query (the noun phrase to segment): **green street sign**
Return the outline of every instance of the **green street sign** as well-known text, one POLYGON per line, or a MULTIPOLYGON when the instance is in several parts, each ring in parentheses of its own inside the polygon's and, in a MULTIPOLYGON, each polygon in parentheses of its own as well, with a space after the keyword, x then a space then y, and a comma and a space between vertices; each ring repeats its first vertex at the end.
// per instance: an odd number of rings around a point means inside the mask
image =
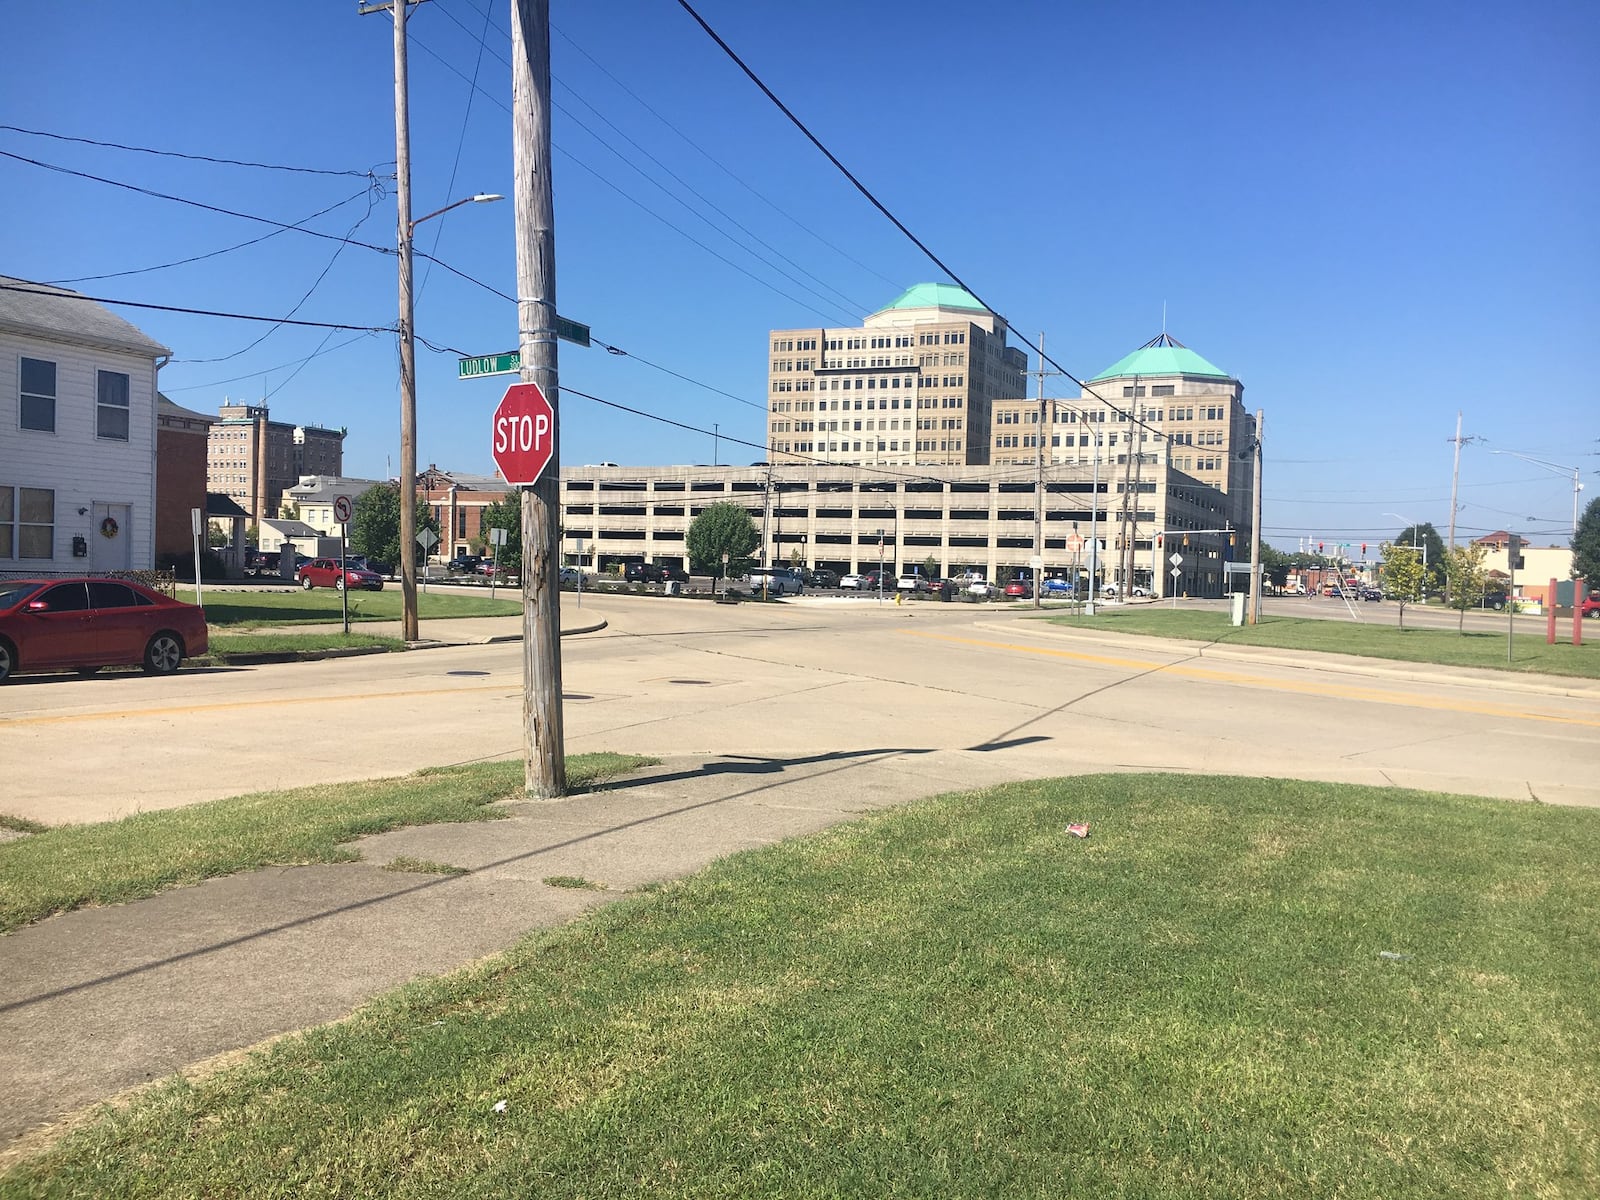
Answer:
MULTIPOLYGON (((521 368, 520 351, 513 350, 502 354, 458 359, 458 379, 463 379, 519 373, 521 368)), ((557 315, 555 319, 556 331, 559 338, 587 348, 591 345, 590 327, 557 315)))
POLYGON ((590 330, 588 326, 557 315, 555 319, 556 332, 559 338, 587 348, 591 345, 590 330))
POLYGON ((460 359, 458 366, 458 379, 519 373, 521 365, 520 353, 515 351, 502 354, 460 359))

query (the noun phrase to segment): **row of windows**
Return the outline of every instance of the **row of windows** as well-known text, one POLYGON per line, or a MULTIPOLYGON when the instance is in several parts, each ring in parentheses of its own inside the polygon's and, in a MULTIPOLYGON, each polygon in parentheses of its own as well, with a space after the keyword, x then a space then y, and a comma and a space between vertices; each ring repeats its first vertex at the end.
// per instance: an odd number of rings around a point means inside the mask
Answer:
POLYGON ((965 331, 945 331, 942 335, 938 332, 924 333, 919 336, 918 344, 924 346, 941 344, 950 345, 966 345, 967 335, 965 331))
POLYGON ((51 559, 54 555, 54 490, 48 489, 0 485, 0 560, 19 558, 32 559, 51 559))
POLYGON ((817 338, 806 338, 794 339, 772 339, 772 349, 774 353, 813 350, 817 350, 817 338))
MULTIPOLYGON (((57 388, 57 364, 53 361, 19 356, 19 425, 21 429, 49 433, 56 432, 58 395, 57 388)), ((96 437, 103 440, 128 441, 130 433, 130 377, 126 373, 98 370, 96 374, 96 437)))
MULTIPOLYGON (((797 432, 823 432, 892 430, 897 431, 902 428, 902 418, 867 419, 863 425, 863 420, 776 421, 771 423, 771 432, 778 434, 797 432)), ((960 421, 945 421, 945 428, 960 428, 960 421)), ((913 427, 912 418, 904 418, 904 428, 908 430, 913 427)), ((925 424, 918 424, 919 428, 936 428, 931 421, 925 424)))

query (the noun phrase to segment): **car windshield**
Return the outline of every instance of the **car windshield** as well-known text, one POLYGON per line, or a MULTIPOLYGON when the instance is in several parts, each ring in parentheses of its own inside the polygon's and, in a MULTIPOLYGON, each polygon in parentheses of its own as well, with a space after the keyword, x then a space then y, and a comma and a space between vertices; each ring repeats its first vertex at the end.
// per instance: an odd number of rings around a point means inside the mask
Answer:
POLYGON ((0 582, 0 608, 8 608, 20 602, 44 585, 38 581, 12 581, 10 582, 0 582))

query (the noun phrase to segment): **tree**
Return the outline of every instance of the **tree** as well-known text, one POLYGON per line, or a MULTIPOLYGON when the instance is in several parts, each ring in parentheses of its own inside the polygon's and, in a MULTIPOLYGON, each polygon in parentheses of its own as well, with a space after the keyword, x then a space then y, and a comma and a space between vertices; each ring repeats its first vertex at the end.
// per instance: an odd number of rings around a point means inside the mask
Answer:
POLYGON ((1265 581, 1274 587, 1280 589, 1286 586, 1288 574, 1293 563, 1290 555, 1276 549, 1263 541, 1260 545, 1260 557, 1265 581))
POLYGON ((791 551, 790 558, 790 564, 793 569, 802 569, 804 565, 804 554, 801 548, 796 547, 791 551))
POLYGON ((284 501, 280 508, 280 519, 300 521, 300 510, 297 502, 291 501, 284 501))
POLYGON ((1447 553, 1443 540, 1430 522, 1424 522, 1406 527, 1394 540, 1394 544, 1417 549, 1425 568, 1423 595, 1442 589, 1445 577, 1447 553))
POLYGON ((723 574, 722 557, 725 552, 729 557, 727 572, 730 577, 745 575, 754 563, 752 556, 760 543, 759 533, 748 511, 740 505, 725 501, 710 504, 693 519, 686 534, 686 545, 694 570, 717 576, 723 574))
POLYGON ((223 548, 229 544, 229 535, 227 531, 215 524, 209 524, 207 532, 207 546, 213 549, 223 548))
POLYGON ((1399 608, 1399 627, 1403 629, 1404 610, 1407 604, 1420 602, 1423 596, 1426 576, 1419 550, 1407 545, 1397 545, 1385 542, 1380 549, 1382 560, 1382 579, 1384 590, 1397 601, 1399 608))
MULTIPOLYGON (((352 547, 356 552, 385 563, 398 564, 400 560, 400 510, 399 488, 394 485, 383 485, 370 488, 355 500, 350 536, 352 547)), ((416 527, 419 533, 426 527, 438 535, 438 526, 427 506, 419 501, 416 505, 416 527)))
POLYGON ((496 560, 509 574, 520 574, 522 546, 521 527, 521 495, 514 490, 504 498, 485 507, 482 518, 485 539, 490 529, 499 528, 506 530, 506 543, 498 548, 496 560))
POLYGON ((937 578, 939 574, 937 558, 931 554, 922 562, 922 574, 925 578, 932 579, 937 578))
POLYGON ((1464 632, 1464 617, 1467 610, 1480 605, 1486 589, 1487 571, 1485 566, 1486 546, 1470 543, 1448 551, 1446 563, 1450 606, 1459 611, 1458 632, 1464 632))
POLYGON ((1573 552, 1572 573, 1573 578, 1583 577, 1586 581, 1590 592, 1600 591, 1600 497, 1596 497, 1585 508, 1572 539, 1571 546, 1573 552))

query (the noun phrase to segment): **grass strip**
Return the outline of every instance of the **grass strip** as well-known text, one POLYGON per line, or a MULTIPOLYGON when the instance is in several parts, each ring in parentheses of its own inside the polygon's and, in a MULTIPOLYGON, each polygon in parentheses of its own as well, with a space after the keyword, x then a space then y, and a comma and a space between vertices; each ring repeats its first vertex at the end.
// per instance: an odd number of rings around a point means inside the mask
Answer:
MULTIPOLYGON (((321 588, 312 590, 286 589, 279 591, 235 591, 213 590, 205 595, 205 609, 208 625, 214 630, 219 627, 247 627, 340 622, 343 616, 338 590, 321 588)), ((418 594, 418 617, 423 620, 515 615, 522 611, 519 593, 511 591, 512 599, 428 593, 418 594)), ((402 599, 398 586, 379 592, 350 592, 350 615, 352 622, 400 620, 402 599)), ((193 603, 194 593, 192 588, 178 588, 177 597, 193 603)))
POLYGON ((210 637, 208 657, 226 662, 232 656, 268 653, 308 653, 345 649, 378 649, 392 651, 406 649, 406 643, 402 639, 369 634, 315 633, 248 633, 244 634, 215 634, 210 637))
POLYGON ((1497 616, 1497 625, 1469 615, 1465 634, 1452 629, 1396 628, 1392 609, 1382 613, 1366 612, 1362 623, 1266 614, 1257 625, 1232 626, 1224 612, 1146 607, 1098 610, 1093 617, 1058 615, 1045 619, 1067 628, 1095 628, 1113 632, 1226 644, 1345 654, 1392 660, 1586 678, 1600 678, 1600 630, 1581 647, 1565 642, 1547 645, 1542 631, 1520 630, 1513 644, 1512 662, 1507 663, 1506 617, 1497 616))
MULTIPOLYGON (((327 785, 229 798, 180 808, 140 813, 117 821, 56 827, 0 844, 0 932, 83 906, 129 902, 169 888, 266 866, 351 861, 357 856, 344 845, 352 839, 410 825, 497 819, 505 814, 490 805, 523 794, 523 765, 520 760, 430 769, 406 777, 327 785)), ((574 791, 592 787, 657 760, 629 755, 596 752, 567 758, 568 784, 574 791)))
POLYGON ((721 862, 700 875, 621 902, 472 969, 402 989, 343 1022, 274 1044, 237 1069, 152 1090, 3 1177, 1 1196, 768 1197, 1592 1197, 1600 1192, 1600 930, 1600 813, 1356 786, 1172 775, 1116 775, 1013 785, 926 802, 721 862))

